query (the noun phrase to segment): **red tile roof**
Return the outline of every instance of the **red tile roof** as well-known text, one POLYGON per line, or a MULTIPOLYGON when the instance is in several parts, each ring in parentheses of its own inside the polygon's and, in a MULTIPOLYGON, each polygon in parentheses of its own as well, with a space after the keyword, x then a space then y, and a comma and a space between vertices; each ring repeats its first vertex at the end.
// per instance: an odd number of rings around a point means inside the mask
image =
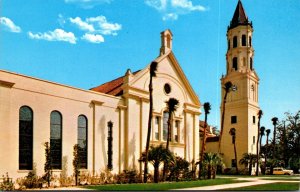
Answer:
MULTIPOLYGON (((91 90, 107 94, 115 96, 121 96, 123 94, 123 90, 121 86, 123 85, 124 81, 124 76, 120 77, 111 81, 105 83, 101 85, 90 89, 91 90)), ((134 75, 140 71, 139 69, 138 71, 134 72, 133 75, 134 75)))

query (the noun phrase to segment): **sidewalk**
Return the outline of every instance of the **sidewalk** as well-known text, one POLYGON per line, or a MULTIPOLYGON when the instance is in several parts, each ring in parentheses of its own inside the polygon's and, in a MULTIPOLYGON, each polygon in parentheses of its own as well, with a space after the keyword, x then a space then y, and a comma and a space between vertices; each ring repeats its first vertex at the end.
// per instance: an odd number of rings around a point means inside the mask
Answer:
POLYGON ((263 179, 268 177, 263 177, 265 178, 236 178, 237 180, 248 181, 246 182, 238 183, 226 184, 210 186, 198 187, 187 188, 181 189, 173 189, 176 190, 219 190, 226 189, 243 187, 257 185, 273 183, 282 182, 296 182, 300 183, 300 181, 281 180, 265 180, 263 179))

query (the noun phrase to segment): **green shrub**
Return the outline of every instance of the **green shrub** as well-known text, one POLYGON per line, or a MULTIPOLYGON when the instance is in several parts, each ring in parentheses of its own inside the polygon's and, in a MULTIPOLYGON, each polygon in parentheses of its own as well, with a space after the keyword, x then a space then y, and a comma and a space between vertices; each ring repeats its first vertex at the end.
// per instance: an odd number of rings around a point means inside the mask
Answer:
POLYGON ((114 180, 114 182, 119 184, 136 183, 140 183, 142 182, 141 175, 138 175, 136 170, 124 170, 123 173, 122 173, 115 175, 114 180))
POLYGON ((3 174, 2 179, 3 179, 1 183, 0 181, 0 190, 3 191, 9 191, 14 190, 14 182, 13 184, 11 177, 10 179, 7 172, 5 177, 3 174))
POLYGON ((18 188, 21 189, 27 189, 38 188, 42 188, 42 185, 44 181, 41 177, 36 176, 35 173, 31 172, 29 172, 27 176, 23 178, 18 178, 16 182, 17 182, 20 187, 18 188))

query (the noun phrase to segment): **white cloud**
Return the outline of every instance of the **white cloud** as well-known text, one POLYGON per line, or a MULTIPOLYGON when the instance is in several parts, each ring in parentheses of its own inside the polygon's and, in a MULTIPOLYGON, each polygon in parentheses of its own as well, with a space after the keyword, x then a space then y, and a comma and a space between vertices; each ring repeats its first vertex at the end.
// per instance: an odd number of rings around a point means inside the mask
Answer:
POLYGON ((75 36, 72 32, 65 32, 64 30, 60 29, 55 29, 54 31, 50 31, 43 33, 39 33, 33 34, 32 32, 28 32, 29 37, 32 39, 44 40, 51 41, 63 41, 68 42, 72 44, 76 44, 76 40, 77 40, 75 36))
POLYGON ((58 17, 58 22, 61 27, 63 27, 66 22, 65 18, 64 17, 62 14, 59 14, 58 17))
POLYGON ((167 4, 167 0, 145 0, 145 3, 150 6, 153 7, 158 10, 164 10, 166 8, 167 4))
POLYGON ((18 33, 20 33, 21 32, 21 28, 19 26, 15 25, 13 21, 6 17, 0 17, 0 26, 2 26, 7 30, 11 32, 18 33))
POLYGON ((172 0, 171 3, 173 7, 176 7, 188 10, 189 11, 204 11, 207 9, 203 6, 199 5, 194 6, 192 2, 193 1, 187 0, 172 0))
POLYGON ((169 20, 177 20, 179 16, 180 15, 187 14, 196 11, 205 11, 208 9, 201 5, 194 5, 192 0, 145 0, 145 4, 156 9, 157 10, 162 14, 162 18, 164 21, 169 20))
POLYGON ((85 31, 94 32, 95 30, 93 26, 93 25, 90 24, 86 22, 82 21, 80 17, 75 17, 77 18, 72 19, 74 18, 70 18, 70 22, 76 24, 80 29, 85 31))
POLYGON ((118 31, 122 29, 122 25, 117 23, 112 23, 108 22, 105 16, 99 16, 95 17, 87 18, 86 21, 90 23, 93 23, 95 27, 98 32, 104 35, 117 35, 117 31, 118 31))
POLYGON ((96 34, 90 34, 86 33, 88 34, 83 34, 85 35, 81 38, 89 42, 94 43, 103 43, 104 41, 104 37, 102 35, 96 34))
POLYGON ((93 8, 98 5, 106 3, 110 3, 114 0, 65 0, 65 4, 66 3, 76 4, 85 9, 89 9, 93 8))
POLYGON ((162 19, 165 21, 168 20, 177 20, 178 19, 178 15, 174 13, 167 13, 169 14, 165 14, 162 19))
POLYGON ((122 29, 122 25, 117 23, 112 23, 108 22, 105 16, 96 16, 98 17, 93 17, 87 18, 83 21, 80 17, 72 18, 68 19, 71 20, 69 21, 77 25, 81 30, 86 31, 87 31, 94 34, 111 35, 117 35, 117 31, 121 30, 122 29))

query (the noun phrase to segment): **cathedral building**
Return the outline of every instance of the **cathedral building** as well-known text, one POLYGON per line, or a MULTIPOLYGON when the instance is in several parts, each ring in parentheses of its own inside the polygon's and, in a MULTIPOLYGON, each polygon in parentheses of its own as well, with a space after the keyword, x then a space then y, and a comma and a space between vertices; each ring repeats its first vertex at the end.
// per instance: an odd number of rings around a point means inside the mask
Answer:
MULTIPOLYGON (((138 160, 145 149, 149 111, 149 94, 148 87, 150 78, 148 65, 144 69, 134 72, 128 70, 124 76, 88 90, 84 90, 11 72, 0 70, 0 162, 0 173, 7 173, 14 178, 23 177, 33 170, 39 175, 44 174, 45 154, 44 142, 49 142, 51 151, 53 173, 58 175, 63 172, 68 175, 73 174, 73 145, 78 144, 80 148, 79 152, 82 159, 80 167, 82 172, 87 172, 94 175, 109 169, 116 174, 126 170, 134 169, 141 173, 143 165, 138 160)), ((161 45, 158 58, 153 59, 158 63, 157 75, 153 80, 153 115, 151 139, 151 145, 165 144, 167 137, 167 122, 169 114, 167 110, 166 101, 172 97, 179 100, 179 105, 173 117, 170 146, 170 150, 190 162, 197 160, 199 155, 199 117, 201 104, 198 97, 195 93, 172 51, 172 41, 173 35, 169 29, 161 33, 161 45)))
MULTIPOLYGON (((80 171, 94 175, 109 169, 114 173, 120 173, 124 170, 134 169, 141 173, 143 169, 142 163, 138 161, 146 147, 147 126, 149 113, 149 64, 143 69, 133 72, 128 69, 124 76, 90 89, 85 90, 7 71, 0 70, 0 175, 8 172, 10 177, 15 178, 26 176, 31 171, 35 170, 37 175, 43 175, 45 160, 45 142, 50 144, 53 172, 57 175, 62 174, 73 175, 73 145, 78 144, 81 158, 80 171)), ((220 151, 218 147, 219 138, 211 135, 207 141, 207 152, 220 152, 223 157, 226 167, 235 167, 237 163, 235 159, 232 138, 229 132, 233 127, 236 133, 237 162, 241 159, 244 153, 256 153, 258 99, 258 87, 259 79, 254 69, 254 51, 252 43, 253 27, 245 13, 241 1, 239 1, 227 31, 228 49, 226 55, 226 75, 221 77, 222 100, 225 94, 223 88, 226 82, 232 82, 233 86, 227 97, 225 109, 224 128, 220 151)), ((200 145, 199 138, 199 119, 201 103, 183 71, 172 50, 173 33, 169 30, 161 32, 161 44, 158 57, 153 60, 158 63, 157 74, 153 81, 153 117, 152 122, 151 145, 165 144, 167 139, 168 114, 166 102, 170 97, 179 100, 179 105, 173 116, 171 132, 170 150, 190 162, 195 162, 199 160, 200 145)), ((223 99, 220 108, 222 110, 223 99)))

